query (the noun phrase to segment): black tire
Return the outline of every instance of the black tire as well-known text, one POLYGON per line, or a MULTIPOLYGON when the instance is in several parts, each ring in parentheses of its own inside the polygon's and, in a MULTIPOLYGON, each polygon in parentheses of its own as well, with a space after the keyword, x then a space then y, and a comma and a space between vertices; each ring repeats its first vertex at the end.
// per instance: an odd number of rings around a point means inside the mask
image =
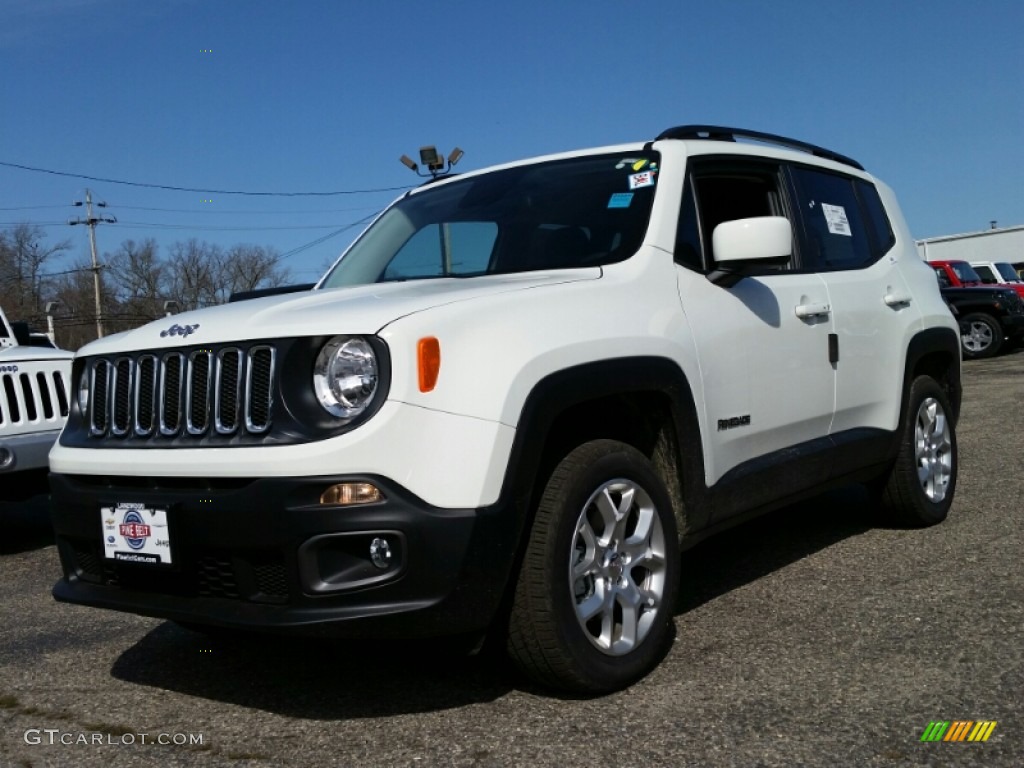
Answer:
POLYGON ((990 315, 982 313, 970 313, 959 320, 963 355, 965 359, 980 359, 995 356, 1002 346, 1004 337, 1002 329, 998 321, 990 315))
POLYGON ((906 411, 900 429, 900 447, 894 466, 881 488, 881 507, 888 520, 895 523, 915 527, 926 527, 946 520, 955 492, 958 470, 958 449, 952 412, 946 392, 930 377, 920 376, 912 382, 906 411), (931 468, 922 476, 919 472, 931 468))
POLYGON ((511 658, 527 675, 545 686, 578 693, 595 694, 621 689, 644 677, 662 658, 672 636, 672 622, 679 583, 679 554, 676 524, 668 492, 646 457, 629 445, 609 440, 597 440, 580 445, 561 461, 550 476, 539 504, 515 588, 506 647, 511 658), (596 610, 588 622, 577 614, 596 610), (581 573, 571 576, 574 565, 581 573))

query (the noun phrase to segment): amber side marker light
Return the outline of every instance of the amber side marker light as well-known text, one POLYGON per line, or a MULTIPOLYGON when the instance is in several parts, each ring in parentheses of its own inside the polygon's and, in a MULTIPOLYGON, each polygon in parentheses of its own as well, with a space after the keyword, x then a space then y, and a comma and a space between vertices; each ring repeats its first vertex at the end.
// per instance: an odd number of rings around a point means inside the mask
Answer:
POLYGON ((419 391, 426 393, 433 390, 437 381, 441 362, 439 342, 436 337, 426 337, 419 340, 417 350, 419 391))
POLYGON ((324 505, 353 505, 373 503, 385 500, 384 494, 375 486, 369 483, 360 483, 354 482, 336 484, 329 487, 323 492, 320 498, 320 503, 324 505))

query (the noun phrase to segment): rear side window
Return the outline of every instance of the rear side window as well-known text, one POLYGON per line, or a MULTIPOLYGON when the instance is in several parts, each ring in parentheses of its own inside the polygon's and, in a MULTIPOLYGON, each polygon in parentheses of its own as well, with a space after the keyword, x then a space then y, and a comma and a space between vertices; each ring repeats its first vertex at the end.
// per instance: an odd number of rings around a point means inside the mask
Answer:
POLYGON ((792 167, 798 209, 803 226, 804 242, 802 253, 804 268, 816 271, 834 271, 863 268, 877 259, 852 178, 805 167, 792 167))
POLYGON ((895 243, 895 238, 887 215, 876 188, 873 184, 862 180, 855 180, 855 186, 862 205, 869 233, 872 237, 872 250, 876 258, 889 251, 895 243))

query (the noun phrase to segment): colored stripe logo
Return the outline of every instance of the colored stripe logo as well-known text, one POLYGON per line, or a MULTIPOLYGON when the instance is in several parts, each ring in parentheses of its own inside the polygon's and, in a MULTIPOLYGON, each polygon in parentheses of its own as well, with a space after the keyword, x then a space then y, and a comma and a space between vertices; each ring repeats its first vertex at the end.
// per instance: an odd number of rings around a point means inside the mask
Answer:
POLYGON ((940 741, 953 742, 980 742, 987 741, 997 725, 997 721, 931 721, 921 735, 920 742, 936 742, 940 741))

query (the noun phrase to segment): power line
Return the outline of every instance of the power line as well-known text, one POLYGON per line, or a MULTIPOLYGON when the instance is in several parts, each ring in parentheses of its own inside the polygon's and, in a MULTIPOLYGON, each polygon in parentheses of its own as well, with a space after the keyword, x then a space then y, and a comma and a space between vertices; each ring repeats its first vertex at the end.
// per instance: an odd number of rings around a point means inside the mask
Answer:
POLYGON ((184 213, 213 214, 273 215, 293 215, 347 212, 369 210, 373 206, 363 206, 327 209, 287 210, 235 209, 219 209, 214 207, 197 209, 182 209, 153 207, 131 206, 116 204, 121 210, 133 210, 167 212, 184 213))
POLYGON ((0 207, 0 211, 30 210, 43 209, 62 209, 66 207, 62 205, 40 205, 36 206, 29 206, 7 207, 0 207))
POLYGON ((363 218, 348 224, 330 233, 310 242, 279 255, 279 260, 296 255, 304 251, 321 244, 334 237, 348 230, 365 223, 376 217, 381 211, 377 211, 363 218))
POLYGON ((318 197, 389 192, 409 189, 409 185, 394 187, 367 189, 345 190, 325 192, 262 192, 185 187, 161 184, 128 181, 53 170, 2 161, 0 161, 0 166, 53 175, 128 186, 187 192, 196 192, 208 194, 285 197, 296 197, 307 196, 318 197))
POLYGON ((119 224, 123 227, 138 227, 160 229, 179 229, 209 231, 259 231, 282 230, 328 229, 336 227, 337 223, 325 224, 270 226, 236 226, 198 225, 168 223, 140 222, 119 220, 119 224))

